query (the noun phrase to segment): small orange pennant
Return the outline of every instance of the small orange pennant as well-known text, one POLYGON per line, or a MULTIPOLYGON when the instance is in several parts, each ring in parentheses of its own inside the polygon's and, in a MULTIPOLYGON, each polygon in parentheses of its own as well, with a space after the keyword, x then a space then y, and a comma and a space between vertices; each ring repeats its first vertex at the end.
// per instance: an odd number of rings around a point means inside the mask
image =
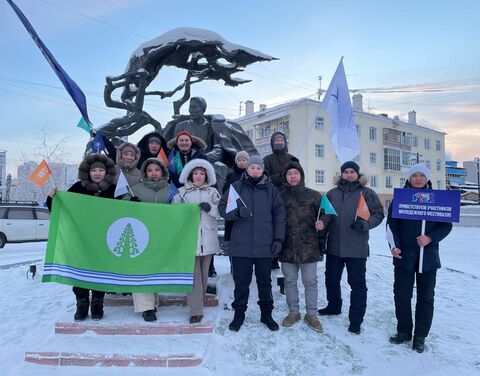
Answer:
POLYGON ((367 221, 370 217, 370 212, 367 204, 365 200, 362 192, 361 192, 357 206, 356 217, 359 217, 367 221))
POLYGON ((52 174, 50 169, 46 161, 42 159, 42 161, 35 169, 29 177, 30 182, 31 181, 39 187, 41 188, 45 185, 46 181, 50 178, 52 174))
POLYGON ((164 166, 168 167, 169 163, 169 161, 163 149, 164 148, 161 148, 157 156, 162 162, 164 165, 164 166))

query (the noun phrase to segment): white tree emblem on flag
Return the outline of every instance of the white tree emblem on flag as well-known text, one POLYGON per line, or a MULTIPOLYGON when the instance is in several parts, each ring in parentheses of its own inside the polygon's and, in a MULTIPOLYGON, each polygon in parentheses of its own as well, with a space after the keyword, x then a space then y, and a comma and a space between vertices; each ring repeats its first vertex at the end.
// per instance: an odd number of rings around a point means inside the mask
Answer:
POLYGON ((135 218, 129 217, 125 217, 117 220, 111 224, 107 232, 106 239, 109 250, 117 257, 122 257, 124 254, 131 258, 134 258, 140 255, 147 247, 149 239, 149 233, 147 228, 144 223, 135 218))

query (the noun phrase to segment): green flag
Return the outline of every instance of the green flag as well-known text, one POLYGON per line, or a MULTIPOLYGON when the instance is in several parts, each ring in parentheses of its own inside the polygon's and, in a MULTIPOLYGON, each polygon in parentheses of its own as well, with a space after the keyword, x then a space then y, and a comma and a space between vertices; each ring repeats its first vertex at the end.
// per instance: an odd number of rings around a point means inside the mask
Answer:
POLYGON ((333 206, 328 199, 326 194, 323 194, 321 200, 320 206, 320 210, 323 209, 326 215, 338 215, 333 206))
POLYGON ((77 125, 77 127, 78 127, 84 130, 89 133, 90 133, 91 129, 91 127, 89 123, 82 117, 81 117, 77 125))
POLYGON ((128 201, 108 199, 68 192, 58 192, 53 200, 49 234, 42 282, 54 282, 102 291, 121 292, 190 292, 193 281, 193 271, 200 216, 197 204, 184 204, 174 205, 132 202, 128 201))

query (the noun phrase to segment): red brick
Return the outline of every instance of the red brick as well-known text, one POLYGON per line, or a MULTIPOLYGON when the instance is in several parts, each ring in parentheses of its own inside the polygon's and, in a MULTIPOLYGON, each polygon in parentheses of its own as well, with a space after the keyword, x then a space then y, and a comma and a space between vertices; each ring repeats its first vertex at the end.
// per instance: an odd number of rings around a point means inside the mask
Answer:
POLYGON ((213 324, 211 323, 201 323, 199 324, 193 324, 187 325, 180 327, 180 333, 183 334, 204 333, 209 333, 213 332, 213 324))
POLYGON ((47 365, 58 366, 59 364, 59 353, 57 352, 26 352, 25 355, 25 362, 37 364, 42 365, 47 365))
POLYGON ((177 326, 171 325, 173 326, 152 326, 149 331, 150 336, 151 335, 165 335, 176 334, 180 334, 181 332, 180 328, 177 326))
POLYGON ((91 328, 96 334, 101 335, 116 335, 118 331, 119 330, 115 327, 100 327, 96 328, 91 328))
POLYGON ((91 354, 79 353, 60 353, 60 366, 94 366, 96 363, 95 357, 91 354))
POLYGON ((207 294, 204 300, 204 306, 207 307, 215 307, 219 305, 218 299, 215 295, 209 294, 207 294))
POLYGON ((163 357, 155 356, 144 356, 140 357, 136 357, 131 359, 131 362, 134 366, 139 367, 167 367, 167 358, 163 357))
POLYGON ((149 327, 147 326, 133 325, 128 325, 124 326, 119 326, 117 329, 117 334, 122 335, 148 335, 149 333, 149 327))
POLYGON ((171 357, 173 358, 168 358, 168 367, 190 367, 197 366, 202 364, 202 359, 200 358, 177 358, 171 357))

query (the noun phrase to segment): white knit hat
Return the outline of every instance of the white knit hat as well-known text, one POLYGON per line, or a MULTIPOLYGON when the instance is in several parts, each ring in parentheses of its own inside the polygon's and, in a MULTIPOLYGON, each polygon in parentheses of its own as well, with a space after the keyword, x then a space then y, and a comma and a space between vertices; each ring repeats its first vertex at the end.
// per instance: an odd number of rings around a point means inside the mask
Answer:
POLYGON ((408 180, 410 180, 411 176, 416 173, 419 172, 426 176, 427 181, 430 180, 430 171, 425 165, 421 164, 415 164, 410 167, 408 171, 408 180))

